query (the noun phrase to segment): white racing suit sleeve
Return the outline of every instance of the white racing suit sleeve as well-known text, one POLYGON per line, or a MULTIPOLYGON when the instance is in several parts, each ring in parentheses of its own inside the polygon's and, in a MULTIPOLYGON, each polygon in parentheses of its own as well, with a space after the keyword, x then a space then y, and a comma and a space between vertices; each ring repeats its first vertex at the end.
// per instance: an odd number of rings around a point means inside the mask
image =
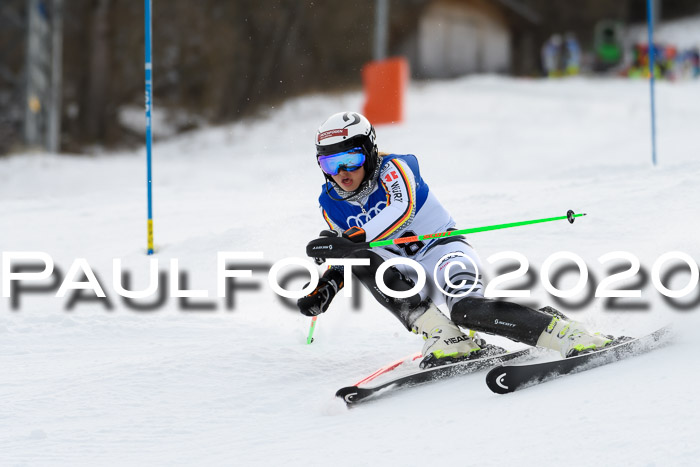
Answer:
POLYGON ((398 237, 398 234, 410 225, 416 213, 416 187, 415 178, 407 163, 392 158, 380 172, 379 180, 387 193, 387 205, 382 211, 363 226, 368 241, 374 241, 398 237))

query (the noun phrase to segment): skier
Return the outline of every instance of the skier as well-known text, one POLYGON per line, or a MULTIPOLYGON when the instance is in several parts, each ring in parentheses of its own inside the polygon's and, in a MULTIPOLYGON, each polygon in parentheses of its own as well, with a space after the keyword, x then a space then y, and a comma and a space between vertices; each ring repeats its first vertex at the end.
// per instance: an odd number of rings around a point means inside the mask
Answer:
MULTIPOLYGON (((599 349, 611 343, 611 337, 591 333, 580 323, 571 321, 551 307, 539 311, 513 303, 484 298, 480 259, 475 250, 461 235, 368 249, 356 246, 360 242, 389 239, 455 230, 455 221, 422 179, 417 159, 414 155, 399 155, 378 152, 374 128, 364 116, 354 112, 341 112, 331 116, 319 127, 316 136, 317 162, 327 179, 319 198, 321 211, 329 229, 322 231, 319 238, 311 241, 306 251, 324 251, 323 257, 369 259, 369 266, 352 266, 353 274, 381 304, 397 317, 406 328, 424 338, 422 367, 431 366, 476 357, 486 343, 475 334, 467 335, 458 327, 501 336, 530 345, 553 349, 568 357, 599 349), (425 270, 427 278, 435 277, 442 292, 425 288, 409 298, 393 298, 381 292, 375 281, 375 272, 384 261, 399 257, 416 260, 425 270), (451 320, 437 308, 443 304, 449 309, 451 320), (445 278, 444 270, 449 271, 449 279, 445 278)), ((343 286, 343 267, 333 266, 326 270, 312 293, 297 300, 302 315, 314 316, 326 311, 334 297, 343 286)), ((395 292, 413 289, 417 275, 412 268, 401 264, 387 268, 384 274, 384 283, 395 292)))

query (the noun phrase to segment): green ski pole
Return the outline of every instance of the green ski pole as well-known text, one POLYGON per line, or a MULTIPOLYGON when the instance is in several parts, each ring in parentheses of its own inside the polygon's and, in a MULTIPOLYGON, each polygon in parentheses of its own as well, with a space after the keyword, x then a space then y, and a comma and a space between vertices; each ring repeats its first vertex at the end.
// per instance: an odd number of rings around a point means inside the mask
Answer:
POLYGON ((313 316, 311 322, 309 332, 307 339, 307 344, 311 344, 314 340, 313 336, 316 324, 317 318, 317 316, 313 316))
POLYGON ((510 223, 492 225, 474 228, 448 231, 444 232, 385 240, 369 242, 368 247, 376 247, 389 245, 415 242, 426 239, 430 239, 461 235, 487 231, 503 229, 533 224, 562 220, 568 220, 572 225, 576 217, 581 217, 586 215, 585 213, 579 214, 575 214, 573 210, 569 210, 565 216, 561 216, 523 221, 510 223))

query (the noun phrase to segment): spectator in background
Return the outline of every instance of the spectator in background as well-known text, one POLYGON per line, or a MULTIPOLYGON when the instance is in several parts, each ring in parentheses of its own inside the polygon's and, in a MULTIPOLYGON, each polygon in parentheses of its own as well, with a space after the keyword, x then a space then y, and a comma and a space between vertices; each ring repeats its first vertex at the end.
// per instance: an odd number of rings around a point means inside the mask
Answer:
POLYGON ((542 46, 541 54, 542 64, 546 75, 551 78, 561 76, 562 51, 562 37, 558 34, 553 34, 542 46))
POLYGON ((692 72, 692 77, 696 78, 700 77, 700 50, 696 47, 691 49, 688 53, 689 54, 692 72))
POLYGON ((577 75, 580 71, 581 59, 581 49, 578 41, 572 32, 567 32, 563 38, 558 34, 554 34, 542 45, 542 62, 545 73, 548 77, 556 77, 577 75))
POLYGON ((575 35, 571 32, 567 32, 565 36, 564 45, 564 74, 570 76, 579 74, 581 63, 581 49, 578 41, 575 35))

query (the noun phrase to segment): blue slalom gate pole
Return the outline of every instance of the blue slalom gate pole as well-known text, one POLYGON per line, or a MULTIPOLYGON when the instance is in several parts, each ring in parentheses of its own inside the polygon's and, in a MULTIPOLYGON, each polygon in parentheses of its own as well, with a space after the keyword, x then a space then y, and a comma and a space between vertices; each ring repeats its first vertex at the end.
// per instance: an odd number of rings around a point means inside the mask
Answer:
POLYGON ((151 52, 152 38, 151 0, 145 0, 145 103, 146 125, 147 176, 147 208, 148 212, 147 229, 148 256, 154 254, 153 229, 152 194, 152 120, 151 116, 152 112, 152 56, 151 52))
POLYGON ((655 49, 653 39, 653 0, 647 0, 648 43, 649 59, 650 85, 651 113, 651 127, 652 149, 652 161, 654 166, 657 166, 656 147, 656 136, 655 113, 655 94, 654 90, 655 80, 655 49))

